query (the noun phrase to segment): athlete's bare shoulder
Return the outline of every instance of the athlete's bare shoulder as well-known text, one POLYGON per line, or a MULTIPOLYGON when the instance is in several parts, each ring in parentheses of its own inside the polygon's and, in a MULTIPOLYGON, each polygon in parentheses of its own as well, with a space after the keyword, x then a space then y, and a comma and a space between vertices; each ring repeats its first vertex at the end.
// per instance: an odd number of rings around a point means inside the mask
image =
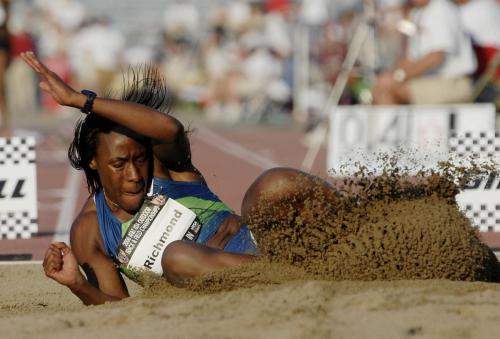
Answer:
POLYGON ((70 237, 71 247, 74 249, 90 249, 95 248, 102 249, 97 214, 93 197, 89 197, 73 222, 70 233, 70 237))
POLYGON ((97 214, 94 201, 92 197, 89 197, 76 217, 73 223, 71 228, 71 232, 80 232, 80 229, 84 229, 87 232, 91 232, 98 225, 98 221, 97 214))

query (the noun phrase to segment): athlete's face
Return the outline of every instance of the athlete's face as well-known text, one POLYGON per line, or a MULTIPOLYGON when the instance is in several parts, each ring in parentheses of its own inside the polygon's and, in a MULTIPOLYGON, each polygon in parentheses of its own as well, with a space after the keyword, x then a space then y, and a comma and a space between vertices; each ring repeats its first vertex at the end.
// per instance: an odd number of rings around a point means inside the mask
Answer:
POLYGON ((111 132, 98 134, 98 143, 96 156, 90 164, 91 168, 96 169, 108 199, 130 214, 134 214, 141 206, 146 193, 148 178, 148 170, 149 162, 147 149, 145 145, 130 137, 117 132, 111 132))

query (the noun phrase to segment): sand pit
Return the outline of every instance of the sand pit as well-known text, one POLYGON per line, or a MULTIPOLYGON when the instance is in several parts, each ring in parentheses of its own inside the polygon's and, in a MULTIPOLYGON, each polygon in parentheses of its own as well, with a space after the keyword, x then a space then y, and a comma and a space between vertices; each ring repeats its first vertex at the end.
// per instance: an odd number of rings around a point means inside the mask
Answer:
POLYGON ((293 198, 280 207, 263 201, 260 211, 254 214, 250 225, 261 245, 263 258, 252 264, 217 273, 192 282, 189 288, 179 289, 166 284, 162 279, 144 276, 144 288, 129 282, 132 298, 100 306, 86 307, 65 288, 43 276, 41 265, 0 265, 0 325, 5 338, 86 338, 91 337, 136 338, 251 338, 260 337, 293 338, 491 338, 500 332, 500 283, 499 264, 497 258, 480 240, 472 225, 457 208, 454 198, 459 186, 446 175, 425 176, 425 180, 404 180, 398 175, 356 180, 354 190, 349 182, 344 182, 345 189, 332 200, 313 188, 301 214, 291 207, 299 203, 293 198))
POLYGON ((0 322, 3 338, 158 338, 252 338, 259 337, 292 338, 493 338, 500 329, 500 285, 480 282, 460 282, 443 280, 397 281, 375 281, 371 282, 351 281, 340 282, 305 279, 288 281, 280 284, 258 284, 250 287, 207 294, 165 287, 157 296, 151 296, 136 285, 130 285, 132 298, 119 302, 95 307, 84 307, 70 292, 43 276, 41 265, 1 265, 0 270, 0 322))

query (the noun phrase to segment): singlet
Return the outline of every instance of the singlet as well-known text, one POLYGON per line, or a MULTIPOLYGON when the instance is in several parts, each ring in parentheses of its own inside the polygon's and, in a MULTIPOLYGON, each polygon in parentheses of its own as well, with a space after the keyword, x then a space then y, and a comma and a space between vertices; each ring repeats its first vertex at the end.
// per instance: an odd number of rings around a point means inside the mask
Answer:
POLYGON ((208 187, 205 183, 198 181, 189 182, 168 180, 155 177, 152 184, 152 193, 157 193, 162 194, 177 201, 193 211, 198 217, 203 225, 204 224, 221 212, 226 212, 233 213, 233 210, 226 206, 208 187))
MULTIPOLYGON (((211 191, 205 183, 201 182, 192 182, 174 181, 155 177, 152 184, 151 193, 157 193, 162 194, 174 199, 193 211, 199 219, 202 225, 201 229, 196 242, 202 244, 206 243, 217 231, 220 226, 229 215, 233 214, 233 210, 228 207, 211 191)), ((127 230, 133 218, 125 222, 121 222, 112 212, 106 203, 103 191, 98 191, 94 196, 100 232, 103 242, 106 254, 116 261, 117 251, 118 246, 123 236, 127 230)), ((237 253, 258 254, 257 245, 251 233, 246 225, 242 225, 239 232, 225 245, 224 251, 237 253)))

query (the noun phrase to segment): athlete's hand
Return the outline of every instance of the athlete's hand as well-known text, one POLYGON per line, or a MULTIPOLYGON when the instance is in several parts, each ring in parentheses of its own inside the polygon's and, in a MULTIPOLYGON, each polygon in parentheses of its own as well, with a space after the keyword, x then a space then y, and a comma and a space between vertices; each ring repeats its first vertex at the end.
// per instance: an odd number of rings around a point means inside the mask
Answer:
POLYGON ((38 73, 41 79, 40 85, 41 89, 45 91, 51 95, 58 104, 68 106, 77 107, 80 94, 62 80, 59 76, 44 65, 36 56, 32 51, 21 53, 21 57, 34 71, 38 73))
POLYGON ((77 260, 69 247, 64 242, 57 242, 50 245, 45 254, 45 257, 43 262, 43 266, 46 276, 47 276, 62 284, 71 288, 82 282, 83 276, 79 270, 77 260))

